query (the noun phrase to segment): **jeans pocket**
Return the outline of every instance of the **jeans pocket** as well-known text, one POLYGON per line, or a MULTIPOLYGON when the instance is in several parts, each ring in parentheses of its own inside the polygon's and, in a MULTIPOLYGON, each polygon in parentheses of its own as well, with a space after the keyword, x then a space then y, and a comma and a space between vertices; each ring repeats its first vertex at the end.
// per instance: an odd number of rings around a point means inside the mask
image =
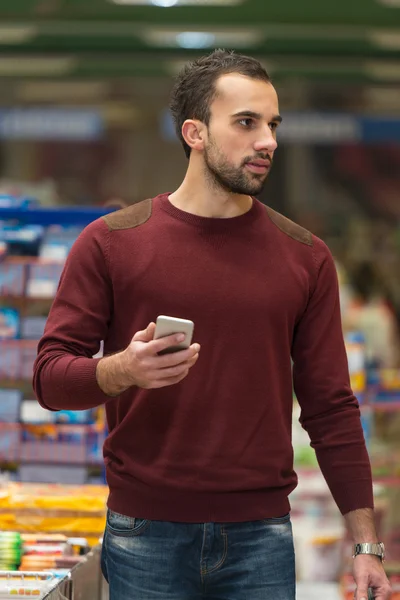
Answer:
POLYGON ((123 537, 133 537, 142 534, 149 526, 151 524, 150 520, 125 516, 108 509, 107 514, 107 531, 116 536, 123 537))
POLYGON ((290 512, 285 515, 280 517, 263 519, 262 523, 263 522, 266 525, 273 525, 286 524, 290 522, 290 512))

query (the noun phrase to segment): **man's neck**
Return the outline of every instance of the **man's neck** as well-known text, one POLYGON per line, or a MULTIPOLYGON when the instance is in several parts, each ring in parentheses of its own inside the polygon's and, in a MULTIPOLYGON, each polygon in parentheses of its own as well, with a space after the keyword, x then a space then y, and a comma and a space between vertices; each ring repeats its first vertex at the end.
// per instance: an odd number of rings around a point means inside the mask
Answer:
POLYGON ((169 201, 176 207, 186 212, 203 217, 218 218, 230 218, 242 215, 251 209, 253 201, 251 196, 231 193, 225 191, 221 188, 212 190, 206 185, 204 181, 194 181, 193 178, 186 176, 180 187, 173 193, 169 197, 169 201))

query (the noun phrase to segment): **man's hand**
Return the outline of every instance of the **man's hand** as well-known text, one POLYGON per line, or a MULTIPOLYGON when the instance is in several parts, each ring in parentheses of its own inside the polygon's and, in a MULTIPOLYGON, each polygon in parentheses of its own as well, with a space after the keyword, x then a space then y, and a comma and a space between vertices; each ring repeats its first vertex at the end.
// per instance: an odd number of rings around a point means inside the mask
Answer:
POLYGON ((185 334, 175 334, 154 340, 155 323, 151 322, 145 330, 137 332, 127 348, 123 351, 116 354, 102 358, 97 364, 96 373, 97 382, 101 390, 110 397, 118 396, 131 387, 135 386, 146 389, 154 389, 172 385, 178 383, 188 375, 190 369, 198 360, 200 348, 199 344, 193 344, 187 349, 168 354, 161 355, 157 353, 183 341, 185 334))
POLYGON ((375 600, 389 600, 392 594, 391 588, 385 572, 380 558, 373 555, 360 554, 354 558, 353 573, 357 588, 355 600, 368 600, 368 588, 372 589, 375 600))
POLYGON ((160 388, 178 383, 186 377, 190 369, 198 360, 200 348, 199 344, 193 344, 187 349, 160 356, 158 353, 185 340, 185 334, 175 334, 154 340, 155 325, 152 321, 145 330, 137 332, 128 347, 124 352, 125 366, 127 374, 131 374, 133 384, 141 388, 148 389, 160 388))

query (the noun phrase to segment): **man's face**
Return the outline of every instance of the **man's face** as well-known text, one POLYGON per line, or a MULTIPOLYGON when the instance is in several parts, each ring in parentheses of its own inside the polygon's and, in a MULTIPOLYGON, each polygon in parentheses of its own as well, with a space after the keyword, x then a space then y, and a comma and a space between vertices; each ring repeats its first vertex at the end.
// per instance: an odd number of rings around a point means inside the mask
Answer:
POLYGON ((256 195, 262 191, 272 164, 274 152, 277 146, 276 137, 276 130, 281 120, 279 114, 278 99, 274 87, 269 83, 249 78, 239 74, 228 74, 221 77, 216 83, 217 95, 210 107, 211 117, 207 132, 207 137, 204 149, 204 159, 207 176, 216 184, 228 191, 239 194, 256 195))

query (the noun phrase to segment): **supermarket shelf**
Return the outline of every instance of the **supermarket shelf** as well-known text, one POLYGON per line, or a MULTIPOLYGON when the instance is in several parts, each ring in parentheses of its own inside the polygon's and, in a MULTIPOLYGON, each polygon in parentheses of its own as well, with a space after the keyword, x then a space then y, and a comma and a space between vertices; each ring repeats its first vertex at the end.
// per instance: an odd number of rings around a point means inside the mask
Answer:
POLYGON ((9 377, 0 379, 0 388, 9 390, 13 390, 17 388, 27 393, 33 393, 32 388, 32 374, 29 378, 23 379, 13 379, 9 377))
POLYGON ((400 410, 400 402, 397 397, 393 401, 389 398, 379 402, 374 402, 364 403, 360 405, 361 411, 366 412, 389 412, 396 411, 400 410))
POLYGON ((114 207, 68 207, 63 207, 1 207, 0 210, 0 220, 16 220, 23 224, 49 226, 50 225, 78 225, 85 226, 98 218, 116 210, 114 207))
POLYGON ((38 256, 22 256, 8 255, 3 263, 3 268, 5 264, 8 265, 13 265, 17 264, 30 266, 39 264, 40 265, 58 265, 65 262, 65 259, 49 258, 38 256))
POLYGON ((54 300, 54 296, 32 296, 10 295, 2 295, 0 298, 0 305, 8 304, 19 305, 24 305, 27 303, 52 303, 54 300))
POLYGON ((30 460, 26 458, 20 460, 17 465, 19 467, 26 465, 29 466, 33 465, 38 466, 58 466, 79 467, 83 467, 92 471, 98 472, 103 469, 104 465, 104 461, 100 458, 99 461, 75 461, 68 458, 64 460, 44 460, 46 459, 32 457, 32 459, 30 460))
POLYGON ((396 401, 392 402, 388 400, 385 400, 385 401, 377 403, 378 402, 372 403, 371 402, 370 407, 376 412, 384 412, 399 411, 400 409, 400 401, 396 401))
POLYGON ((103 461, 102 448, 105 437, 105 429, 101 424, 27 423, 0 423, 0 437, 3 441, 3 447, 0 447, 0 460, 4 463, 14 463, 18 462, 20 466, 25 465, 60 465, 76 466, 88 468, 101 467, 103 461))

